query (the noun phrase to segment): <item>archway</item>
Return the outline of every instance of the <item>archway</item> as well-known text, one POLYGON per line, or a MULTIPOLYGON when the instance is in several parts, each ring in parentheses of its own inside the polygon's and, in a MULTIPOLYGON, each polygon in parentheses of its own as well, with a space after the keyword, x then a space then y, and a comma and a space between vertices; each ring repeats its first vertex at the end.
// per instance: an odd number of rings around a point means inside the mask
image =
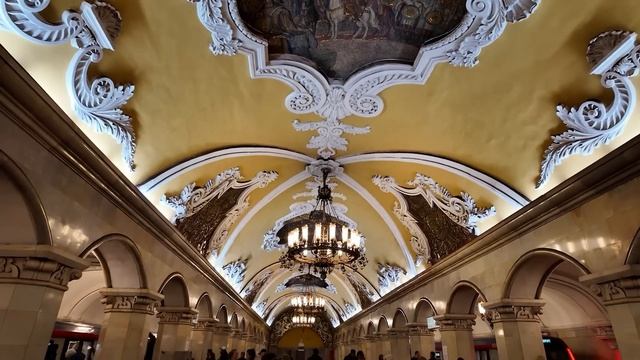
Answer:
POLYGON ((417 304, 414 313, 414 317, 413 321, 417 324, 426 324, 429 328, 433 328, 436 326, 434 318, 437 314, 435 308, 431 302, 425 298, 421 298, 417 304))
POLYGON ((37 192, 27 177, 17 164, 11 160, 7 154, 0 150, 0 202, 3 206, 2 216, 0 216, 0 228, 2 232, 0 239, 0 244, 25 244, 52 245, 51 236, 47 217, 37 192))
POLYGON ((229 320, 228 315, 227 308, 225 305, 221 305, 219 308, 217 313, 216 314, 216 318, 220 324, 224 325, 228 324, 229 320))
MULTIPOLYGON (((602 331, 610 326, 608 316, 604 307, 591 291, 579 282, 579 278, 591 272, 580 262, 567 254, 553 249, 535 249, 521 256, 513 266, 509 273, 503 294, 503 299, 518 299, 537 300, 544 303, 543 312, 539 316, 542 326, 545 330, 545 335, 561 338, 572 350, 577 358, 594 356, 598 358, 614 358, 615 341, 608 330, 602 331), (603 335, 597 337, 598 332, 603 335)), ((635 255, 630 249, 631 258, 635 255)))
POLYGON ((164 297, 161 303, 161 307, 157 308, 159 320, 157 340, 153 355, 154 360, 165 358, 185 358, 191 349, 191 341, 192 323, 196 318, 198 312, 190 307, 189 295, 188 288, 183 276, 179 273, 172 273, 165 280, 161 286, 159 291, 164 297))
POLYGON ((92 264, 84 270, 81 278, 69 284, 69 290, 64 294, 57 318, 58 320, 52 336, 61 353, 77 343, 86 356, 98 348, 101 357, 119 357, 121 349, 126 347, 128 353, 144 355, 144 346, 149 338, 149 333, 156 320, 142 321, 144 317, 152 317, 153 311, 139 304, 152 303, 158 300, 159 296, 148 291, 146 275, 139 251, 132 240, 121 234, 108 234, 88 245, 79 255, 92 264), (140 323, 135 332, 130 333, 124 346, 118 330, 114 328, 124 321, 133 322, 136 317, 140 323), (119 309, 124 301, 134 307, 133 301, 138 304, 136 309, 126 312, 119 309))

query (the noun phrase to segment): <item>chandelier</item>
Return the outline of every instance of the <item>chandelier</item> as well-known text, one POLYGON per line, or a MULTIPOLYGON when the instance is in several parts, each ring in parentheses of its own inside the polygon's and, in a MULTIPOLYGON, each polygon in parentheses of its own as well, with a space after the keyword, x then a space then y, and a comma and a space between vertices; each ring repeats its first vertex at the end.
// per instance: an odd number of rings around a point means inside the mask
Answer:
POLYGON ((314 324, 316 320, 315 316, 302 313, 298 314, 297 314, 292 317, 292 323, 297 325, 304 326, 310 326, 314 324))
POLYGON ((308 294, 296 296, 291 299, 291 304, 293 307, 300 308, 311 311, 323 309, 326 303, 325 299, 314 295, 308 294))
POLYGON ((345 271, 347 266, 356 269, 362 269, 367 263, 363 238, 356 229, 351 228, 343 221, 339 220, 332 206, 332 192, 327 183, 330 168, 322 168, 322 185, 318 187, 317 201, 316 205, 307 218, 288 225, 287 242, 287 249, 280 259, 281 265, 285 268, 291 268, 299 264, 300 271, 312 272, 323 279, 336 268, 345 271))

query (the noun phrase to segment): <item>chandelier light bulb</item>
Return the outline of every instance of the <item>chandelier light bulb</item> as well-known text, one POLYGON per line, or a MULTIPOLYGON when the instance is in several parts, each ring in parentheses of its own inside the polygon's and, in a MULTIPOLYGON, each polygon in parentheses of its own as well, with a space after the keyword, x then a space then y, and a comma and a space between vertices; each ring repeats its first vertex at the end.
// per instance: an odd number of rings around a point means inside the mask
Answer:
POLYGON ((329 227, 329 240, 333 242, 334 241, 336 240, 336 225, 337 224, 331 223, 329 227))
POLYGON ((302 238, 303 242, 307 242, 309 237, 308 236, 309 231, 308 226, 309 225, 305 225, 301 228, 302 230, 302 238))
POLYGON ((315 224, 315 229, 314 240, 316 241, 320 241, 322 233, 322 224, 318 223, 315 224))
POLYGON ((346 226, 342 226, 342 242, 345 243, 347 242, 348 236, 348 228, 346 226))
POLYGON ((299 234, 299 230, 300 229, 296 228, 288 233, 288 246, 291 247, 297 244, 298 242, 299 234))

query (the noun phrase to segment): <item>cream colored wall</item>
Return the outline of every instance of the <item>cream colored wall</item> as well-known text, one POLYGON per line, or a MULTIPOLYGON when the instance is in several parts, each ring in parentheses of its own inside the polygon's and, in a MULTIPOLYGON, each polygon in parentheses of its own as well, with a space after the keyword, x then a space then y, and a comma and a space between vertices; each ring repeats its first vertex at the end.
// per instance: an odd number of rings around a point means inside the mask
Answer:
MULTIPOLYGON (((438 314, 444 314, 454 284, 464 280, 475 284, 481 291, 488 302, 497 301, 502 298, 507 276, 512 267, 522 255, 535 249, 545 248, 559 250, 573 258, 593 273, 623 265, 630 245, 640 226, 640 209, 637 205, 637 195, 640 191, 640 178, 636 178, 583 204, 575 209, 511 242, 492 250, 478 258, 468 262, 457 253, 456 265, 449 267, 446 271, 425 279, 423 283, 408 293, 388 302, 372 311, 364 312, 337 329, 342 335, 367 324, 370 320, 377 326, 379 317, 383 315, 391 319, 398 308, 403 310, 411 322, 415 315, 415 309, 420 297, 426 297, 433 303, 438 314)), ((557 286, 547 285, 541 299, 548 300, 543 310, 549 315, 543 315, 542 320, 548 329, 559 329, 567 327, 591 326, 608 321, 592 304, 586 304, 570 291, 559 290, 557 286)), ((479 335, 480 331, 476 328, 475 335, 479 335)))
MULTIPOLYGON (((22 169, 37 191, 47 216, 51 231, 53 246, 79 255, 95 241, 109 234, 121 234, 133 240, 141 254, 142 264, 147 277, 148 289, 159 292, 160 287, 169 274, 177 272, 184 276, 188 289, 190 306, 194 307, 201 294, 207 291, 210 295, 215 310, 223 304, 228 308, 229 315, 236 312, 240 317, 257 324, 266 332, 266 326, 256 315, 252 315, 226 295, 222 287, 212 283, 192 265, 184 261, 169 244, 136 222, 115 204, 102 195, 100 189, 95 188, 76 174, 66 165, 39 144, 23 130, 17 126, 4 114, 0 114, 0 147, 22 169)), ((91 287, 76 289, 73 284, 68 295, 69 299, 64 300, 66 304, 75 304, 95 290, 91 287)), ((61 310, 60 316, 74 318, 80 315, 61 310)), ((94 272, 86 277, 94 277, 94 272)))

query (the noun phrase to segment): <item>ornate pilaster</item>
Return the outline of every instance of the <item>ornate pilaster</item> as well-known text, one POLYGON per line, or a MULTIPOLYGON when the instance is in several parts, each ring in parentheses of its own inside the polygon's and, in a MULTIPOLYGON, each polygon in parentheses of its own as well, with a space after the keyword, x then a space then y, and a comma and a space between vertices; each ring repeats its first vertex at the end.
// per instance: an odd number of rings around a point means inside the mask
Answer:
POLYGON ((588 286, 597 297, 602 300, 605 305, 611 305, 629 303, 636 303, 640 302, 640 265, 626 265, 602 274, 592 275, 587 275, 580 278, 581 282, 588 286))
POLYGON ((159 305, 164 296, 158 293, 145 289, 117 289, 107 288, 99 291, 102 296, 101 303, 105 305, 105 313, 117 312, 146 314, 153 315, 156 307, 159 305))
POLYGON ((448 331, 472 331, 475 324, 475 320, 476 316, 472 314, 446 314, 435 316, 434 318, 439 326, 439 332, 448 331))
POLYGON ((197 311, 188 307, 157 307, 158 314, 157 316, 160 320, 160 324, 185 325, 191 325, 196 317, 197 311))
POLYGON ((516 300, 504 299, 499 302, 485 304, 484 306, 487 311, 484 316, 492 326, 496 323, 501 322, 540 322, 539 314, 541 316, 544 302, 540 300, 516 300))
POLYGON ((68 289, 67 285, 70 281, 75 280, 80 278, 83 270, 89 266, 88 262, 84 260, 62 251, 49 246, 43 245, 22 246, 18 245, 0 245, 0 283, 8 283, 50 287, 58 290, 65 291, 68 289))

